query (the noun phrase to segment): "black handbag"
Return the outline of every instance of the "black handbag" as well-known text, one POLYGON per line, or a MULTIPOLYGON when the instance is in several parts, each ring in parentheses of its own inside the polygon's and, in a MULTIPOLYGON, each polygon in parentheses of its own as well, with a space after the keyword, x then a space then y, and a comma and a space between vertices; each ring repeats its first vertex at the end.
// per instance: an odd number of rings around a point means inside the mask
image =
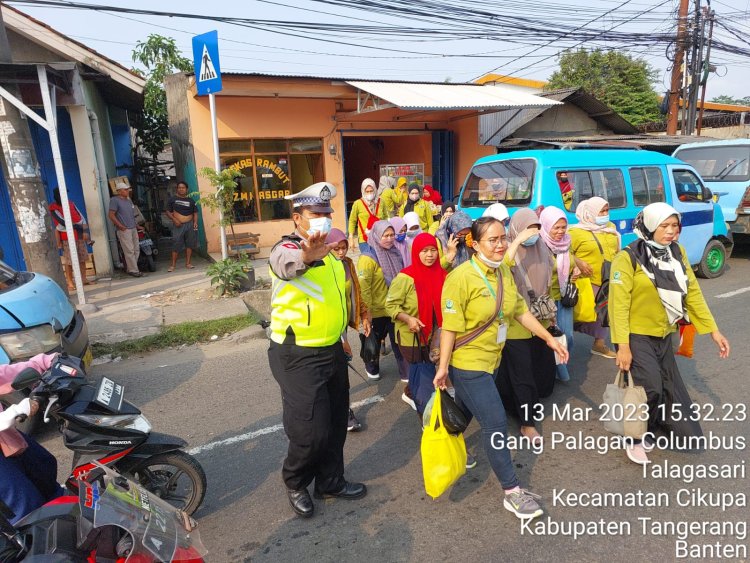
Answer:
POLYGON ((440 389, 441 397, 441 411, 444 428, 451 434, 457 435, 463 433, 469 425, 465 415, 455 402, 449 393, 446 390, 440 389))
POLYGON ((369 336, 365 337, 364 333, 359 333, 361 345, 360 354, 361 359, 366 363, 376 362, 379 358, 380 352, 380 342, 376 335, 374 330, 371 330, 369 336))
POLYGON ((608 297, 610 280, 611 266, 611 261, 606 260, 603 249, 599 241, 592 231, 592 235, 603 257, 603 262, 601 270, 601 284, 595 298, 595 309, 598 321, 602 327, 609 327, 608 306, 608 297))
POLYGON ((567 283, 565 289, 561 294, 561 305, 566 308, 571 308, 575 307, 578 302, 579 295, 579 291, 577 285, 571 281, 572 277, 572 268, 571 272, 568 278, 567 283))

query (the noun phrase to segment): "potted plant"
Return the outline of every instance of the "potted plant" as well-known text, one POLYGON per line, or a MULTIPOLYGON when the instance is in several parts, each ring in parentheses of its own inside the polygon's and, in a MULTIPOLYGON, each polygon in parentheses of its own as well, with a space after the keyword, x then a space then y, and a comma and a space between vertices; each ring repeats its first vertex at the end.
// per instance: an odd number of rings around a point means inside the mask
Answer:
POLYGON ((216 287, 217 293, 222 296, 227 295, 235 295, 236 293, 249 290, 253 288, 255 283, 255 273, 251 263, 246 255, 242 254, 235 258, 231 257, 214 263, 209 266, 206 271, 206 275, 210 278, 211 285, 216 287))

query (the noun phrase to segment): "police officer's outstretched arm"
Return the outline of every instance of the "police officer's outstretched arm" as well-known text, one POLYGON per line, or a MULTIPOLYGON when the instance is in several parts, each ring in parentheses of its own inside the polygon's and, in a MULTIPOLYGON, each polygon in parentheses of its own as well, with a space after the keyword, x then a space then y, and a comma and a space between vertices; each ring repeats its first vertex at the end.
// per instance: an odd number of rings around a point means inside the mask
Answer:
POLYGON ((324 259, 336 244, 328 244, 325 242, 326 238, 326 234, 319 232, 315 232, 310 235, 308 239, 300 241, 303 262, 308 266, 315 262, 324 259))

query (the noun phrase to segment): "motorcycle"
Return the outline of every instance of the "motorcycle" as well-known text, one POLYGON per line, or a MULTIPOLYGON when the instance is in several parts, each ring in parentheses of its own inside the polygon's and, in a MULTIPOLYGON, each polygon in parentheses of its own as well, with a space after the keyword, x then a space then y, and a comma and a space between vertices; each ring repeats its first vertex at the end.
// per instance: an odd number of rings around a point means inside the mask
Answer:
POLYGON ((80 483, 78 495, 59 497, 27 515, 13 525, 9 521, 15 515, 0 501, 0 563, 43 562, 88 563, 94 561, 105 563, 203 562, 207 552, 200 539, 196 522, 186 514, 153 495, 142 487, 99 463, 80 483))
POLYGON ((150 236, 146 230, 139 227, 137 231, 138 233, 140 252, 138 260, 138 267, 140 271, 156 272, 155 260, 158 250, 150 236))
POLYGON ((152 432, 152 426, 139 409, 124 399, 124 386, 104 376, 95 385, 88 381, 81 362, 78 358, 61 354, 43 375, 30 368, 20 372, 11 385, 15 390, 32 389, 30 398, 40 403, 40 409, 44 409, 44 423, 49 422, 50 417, 57 421, 65 446, 74 452, 72 470, 65 484, 71 492, 77 492, 79 480, 83 478, 99 463, 111 467, 179 509, 191 514, 197 510, 204 498, 206 486, 206 475, 197 460, 182 450, 188 444, 178 437, 152 432))

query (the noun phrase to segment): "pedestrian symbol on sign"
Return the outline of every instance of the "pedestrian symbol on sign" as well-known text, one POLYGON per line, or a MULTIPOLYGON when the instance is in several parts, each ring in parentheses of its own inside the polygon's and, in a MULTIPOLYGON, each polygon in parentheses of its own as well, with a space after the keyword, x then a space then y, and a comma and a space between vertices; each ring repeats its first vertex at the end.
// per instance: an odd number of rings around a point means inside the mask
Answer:
POLYGON ((217 74, 214 67, 213 62, 212 62, 206 45, 204 45, 203 50, 201 61, 200 71, 199 76, 199 81, 204 82, 202 81, 211 80, 217 78, 217 74))

